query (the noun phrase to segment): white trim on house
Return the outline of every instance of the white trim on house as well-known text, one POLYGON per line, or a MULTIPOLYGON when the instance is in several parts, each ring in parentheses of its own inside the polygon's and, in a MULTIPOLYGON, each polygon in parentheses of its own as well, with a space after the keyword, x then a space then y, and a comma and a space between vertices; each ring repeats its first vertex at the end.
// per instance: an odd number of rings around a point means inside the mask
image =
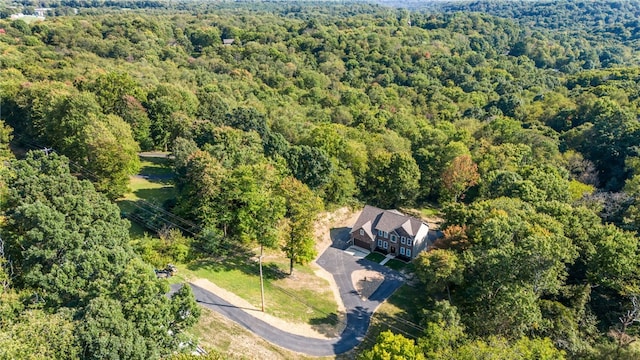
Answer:
POLYGON ((388 250, 394 248, 396 254, 404 250, 404 256, 411 258, 427 247, 428 238, 427 236, 429 229, 428 225, 419 219, 405 215, 396 210, 383 210, 372 206, 366 205, 362 211, 355 224, 352 226, 351 237, 363 243, 367 243, 373 249, 377 247, 382 250, 388 250))

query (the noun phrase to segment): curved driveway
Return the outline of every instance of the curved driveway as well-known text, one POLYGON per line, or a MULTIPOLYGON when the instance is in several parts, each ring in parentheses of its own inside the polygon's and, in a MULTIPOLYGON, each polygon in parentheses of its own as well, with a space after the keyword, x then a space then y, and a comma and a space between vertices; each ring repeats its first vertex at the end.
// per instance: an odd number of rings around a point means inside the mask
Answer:
POLYGON ((207 290, 191 284, 196 301, 206 307, 218 312, 265 339, 281 347, 297 352, 315 356, 329 356, 346 352, 350 350, 362 341, 367 331, 371 317, 378 306, 385 300, 403 283, 404 279, 401 274, 383 266, 365 259, 359 259, 335 247, 330 247, 318 258, 317 263, 332 274, 336 282, 347 312, 346 328, 339 337, 331 339, 324 339, 310 338, 285 332, 268 324, 261 320, 254 317, 242 309, 231 304, 207 290), (385 275, 385 280, 371 296, 368 300, 363 300, 358 294, 351 280, 352 272, 362 269, 376 270, 385 275))

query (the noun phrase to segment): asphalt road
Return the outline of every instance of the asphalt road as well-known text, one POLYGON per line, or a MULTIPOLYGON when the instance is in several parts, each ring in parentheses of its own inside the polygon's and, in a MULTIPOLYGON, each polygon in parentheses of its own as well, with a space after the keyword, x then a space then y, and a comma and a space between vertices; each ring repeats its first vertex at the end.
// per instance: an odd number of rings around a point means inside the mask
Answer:
POLYGON ((201 305, 218 312, 261 337, 281 347, 297 352, 313 356, 331 356, 349 351, 363 340, 369 326, 371 317, 379 305, 391 295, 404 281, 402 275, 386 267, 364 259, 359 259, 335 247, 329 247, 316 262, 332 274, 337 284, 347 312, 346 328, 339 337, 331 339, 322 339, 310 338, 286 332, 274 327, 255 317, 250 314, 251 310, 241 309, 227 302, 207 290, 191 284, 195 298, 201 305), (351 272, 363 269, 376 270, 385 275, 385 280, 371 296, 368 300, 362 300, 358 294, 351 280, 351 272))

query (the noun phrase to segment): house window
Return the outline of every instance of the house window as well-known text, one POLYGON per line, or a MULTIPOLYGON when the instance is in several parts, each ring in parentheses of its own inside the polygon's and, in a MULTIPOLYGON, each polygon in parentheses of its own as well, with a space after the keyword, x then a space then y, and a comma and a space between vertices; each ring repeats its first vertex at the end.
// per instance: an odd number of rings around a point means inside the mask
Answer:
POLYGON ((407 239, 407 245, 410 246, 412 245, 412 241, 409 237, 409 239, 407 239))
POLYGON ((406 237, 402 236, 401 237, 401 244, 405 244, 406 242, 406 237))
POLYGON ((405 255, 405 249, 404 247, 400 247, 400 255, 405 255))
POLYGON ((383 243, 383 249, 388 249, 388 243, 389 242, 385 241, 383 243))
POLYGON ((388 235, 390 235, 386 232, 383 233, 384 238, 388 238, 388 235))
POLYGON ((382 230, 378 230, 378 234, 379 236, 383 236, 383 234, 382 230))
POLYGON ((364 230, 362 229, 359 230, 360 235, 364 235, 364 230))
POLYGON ((397 241, 396 236, 392 234, 390 238, 391 238, 391 242, 396 243, 397 241))
POLYGON ((383 244, 382 240, 378 240, 378 247, 382 247, 382 242, 383 244))
POLYGON ((406 253, 404 254, 408 257, 411 257, 411 251, 410 249, 406 249, 406 253))

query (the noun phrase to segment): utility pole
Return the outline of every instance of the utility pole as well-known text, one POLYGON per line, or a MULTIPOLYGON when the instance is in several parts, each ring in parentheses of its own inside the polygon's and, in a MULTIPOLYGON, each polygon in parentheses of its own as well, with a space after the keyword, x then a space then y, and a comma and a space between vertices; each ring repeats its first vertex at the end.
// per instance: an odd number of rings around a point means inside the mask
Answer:
POLYGON ((262 267, 263 251, 263 244, 261 244, 259 262, 260 281, 261 291, 261 309, 263 313, 265 308, 264 304, 265 302, 264 296, 264 292, 263 271, 262 267))

